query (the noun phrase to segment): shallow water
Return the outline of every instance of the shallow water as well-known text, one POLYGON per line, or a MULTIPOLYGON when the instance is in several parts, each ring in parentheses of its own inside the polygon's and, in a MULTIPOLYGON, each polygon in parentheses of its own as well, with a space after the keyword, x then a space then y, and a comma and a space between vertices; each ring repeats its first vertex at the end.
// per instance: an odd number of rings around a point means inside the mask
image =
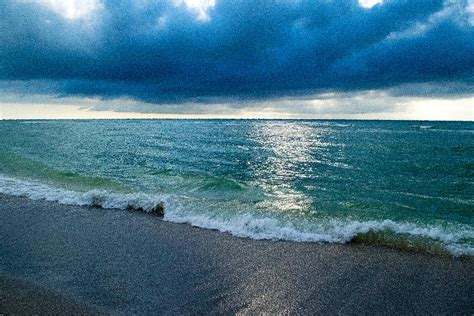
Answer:
POLYGON ((358 121, 246 120, 109 120, 67 121, 0 121, 0 193, 28 196, 33 199, 45 199, 67 204, 90 205, 121 209, 134 208, 152 209, 157 203, 164 202, 166 220, 226 231, 238 236, 305 241, 342 243, 353 241, 387 244, 403 248, 469 255, 474 255, 474 202, 473 198, 474 160, 474 122, 436 122, 358 121))

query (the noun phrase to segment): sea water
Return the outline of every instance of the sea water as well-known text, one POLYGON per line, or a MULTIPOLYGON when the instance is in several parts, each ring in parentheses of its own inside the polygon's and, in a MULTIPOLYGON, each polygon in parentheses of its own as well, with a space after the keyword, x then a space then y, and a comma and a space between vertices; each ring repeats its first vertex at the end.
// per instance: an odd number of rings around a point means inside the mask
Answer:
POLYGON ((357 121, 303 120, 33 120, 28 121, 0 121, 0 193, 53 201, 64 204, 84 205, 121 210, 150 210, 162 202, 165 210, 165 220, 218 230, 248 238, 335 243, 361 242, 385 245, 406 249, 474 256, 474 122, 357 121))

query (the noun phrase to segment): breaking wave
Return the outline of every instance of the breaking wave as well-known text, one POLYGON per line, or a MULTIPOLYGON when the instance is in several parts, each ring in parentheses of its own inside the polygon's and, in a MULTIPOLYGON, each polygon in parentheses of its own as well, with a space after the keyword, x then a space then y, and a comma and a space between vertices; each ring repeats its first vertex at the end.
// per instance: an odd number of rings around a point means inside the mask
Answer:
POLYGON ((34 200, 45 200, 67 205, 90 206, 110 209, 133 210, 138 210, 151 213, 159 206, 165 206, 164 220, 179 223, 186 223, 197 227, 217 230, 241 237, 257 239, 286 240, 300 242, 339 243, 361 242, 373 244, 381 244, 406 249, 414 249, 437 253, 449 253, 456 256, 474 256, 474 231, 467 226, 459 225, 449 228, 440 226, 398 222, 389 219, 380 221, 374 220, 367 221, 332 219, 322 219, 318 222, 304 223, 292 222, 274 217, 258 215, 251 212, 238 214, 225 218, 216 213, 195 210, 191 207, 182 205, 176 196, 164 194, 128 193, 117 193, 104 190, 92 190, 84 192, 68 190, 51 186, 37 181, 18 179, 0 175, 0 193, 28 198, 34 200))
POLYGON ((398 248, 412 250, 421 250, 436 254, 447 253, 457 256, 474 256, 474 247, 462 243, 463 239, 474 239, 474 232, 465 227, 455 232, 450 232, 440 227, 432 226, 421 227, 411 223, 398 223, 392 220, 374 221, 325 220, 318 224, 313 223, 305 228, 298 227, 291 223, 284 223, 276 218, 264 217, 259 218, 252 214, 245 214, 226 220, 210 216, 169 212, 165 214, 165 219, 180 223, 186 223, 203 228, 213 229, 223 232, 227 232, 239 237, 245 237, 255 239, 261 239, 284 240, 302 242, 337 243, 363 242, 391 246, 398 248), (395 234, 399 238, 392 238, 395 234))
POLYGON ((164 203, 167 197, 159 195, 150 195, 143 193, 116 193, 104 190, 92 190, 84 192, 68 190, 51 186, 35 181, 30 181, 16 179, 4 176, 0 176, 0 193, 16 196, 25 197, 34 200, 43 200, 55 202, 66 205, 89 206, 111 209, 134 210, 142 210, 146 212, 152 212, 154 208, 164 203))

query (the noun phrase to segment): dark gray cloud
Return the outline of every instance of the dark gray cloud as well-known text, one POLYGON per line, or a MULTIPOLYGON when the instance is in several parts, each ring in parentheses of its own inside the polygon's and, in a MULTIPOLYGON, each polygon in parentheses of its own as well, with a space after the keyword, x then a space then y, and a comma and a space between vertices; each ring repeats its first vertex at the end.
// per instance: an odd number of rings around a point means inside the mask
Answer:
POLYGON ((326 92, 354 93, 358 91, 384 89, 399 95, 465 95, 474 93, 474 39, 473 13, 466 0, 387 0, 369 9, 361 7, 357 0, 277 0, 219 0, 203 14, 175 1, 115 0, 97 1, 100 8, 76 19, 68 18, 38 1, 3 0, 0 9, 0 89, 20 93, 48 93, 66 96, 77 95, 107 98, 128 97, 152 103, 206 102, 211 99, 227 99, 264 100, 280 97, 304 98, 326 92))

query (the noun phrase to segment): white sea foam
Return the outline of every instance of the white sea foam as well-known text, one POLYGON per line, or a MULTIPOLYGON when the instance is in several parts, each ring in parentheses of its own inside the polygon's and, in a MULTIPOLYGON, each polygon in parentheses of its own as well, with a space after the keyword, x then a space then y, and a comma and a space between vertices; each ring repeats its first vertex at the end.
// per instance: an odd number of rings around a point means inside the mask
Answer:
POLYGON ((137 193, 118 193, 96 190, 85 192, 74 191, 58 188, 35 181, 29 181, 12 178, 0 175, 0 193, 17 196, 22 196, 34 200, 46 200, 68 205, 91 206, 114 209, 142 209, 150 212, 158 203, 164 203, 165 209, 164 220, 173 222, 190 224, 194 226, 226 232, 236 236, 257 239, 287 240, 301 242, 340 243, 347 243, 356 235, 371 232, 388 231, 398 234, 427 238, 438 243, 454 255, 474 255, 474 247, 468 244, 463 244, 461 240, 474 239, 474 231, 468 226, 458 226, 454 229, 448 229, 438 226, 420 225, 412 223, 401 223, 390 220, 376 221, 338 220, 322 220, 318 223, 300 225, 272 217, 263 217, 250 212, 229 217, 225 219, 217 214, 200 210, 193 210, 191 205, 186 207, 179 203, 178 198, 168 195, 137 193))
POLYGON ((454 255, 474 255, 474 247, 460 243, 461 239, 474 238, 474 231, 464 228, 452 233, 439 227, 433 226, 422 227, 411 223, 398 223, 392 220, 374 221, 353 221, 331 220, 325 221, 319 224, 312 224, 304 229, 296 228, 292 223, 283 223, 275 218, 259 218, 249 214, 238 216, 225 220, 220 218, 197 214, 186 214, 171 211, 166 213, 165 219, 173 222, 186 223, 203 228, 214 229, 223 232, 227 232, 240 237, 246 237, 254 239, 264 239, 285 240, 301 242, 340 243, 346 243, 352 240, 354 236, 372 231, 376 232, 383 231, 390 231, 397 234, 428 238, 438 243, 454 255))
POLYGON ((96 206, 111 209, 142 209, 147 212, 152 210, 156 205, 165 201, 168 196, 160 195, 150 195, 142 193, 115 193, 103 190, 94 190, 83 192, 68 190, 51 186, 35 181, 16 179, 0 175, 0 193, 16 196, 26 197, 33 200, 40 200, 53 201, 58 203, 67 205, 90 206, 96 206))

